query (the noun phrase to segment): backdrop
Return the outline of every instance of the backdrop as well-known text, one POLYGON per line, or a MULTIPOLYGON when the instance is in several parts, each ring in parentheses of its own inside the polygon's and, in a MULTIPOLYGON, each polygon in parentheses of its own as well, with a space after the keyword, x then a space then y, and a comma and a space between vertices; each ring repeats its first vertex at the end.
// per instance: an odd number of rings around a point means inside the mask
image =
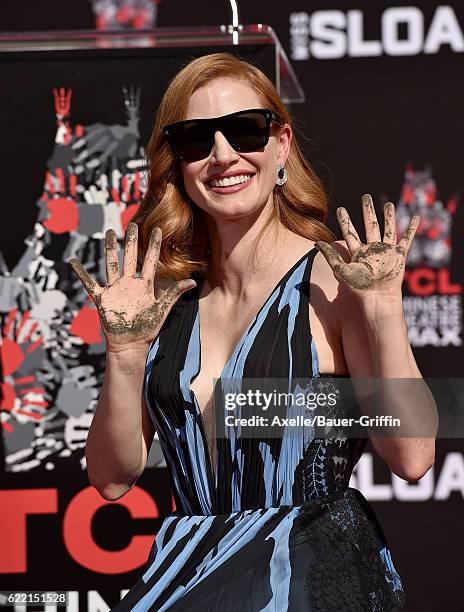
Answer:
MULTIPOLYGON (((156 439, 146 469, 134 490, 117 502, 108 503, 88 484, 83 449, 103 376, 105 348, 95 309, 64 262, 74 255, 84 262, 90 274, 104 280, 102 238, 107 227, 115 227, 120 240, 144 190, 143 155, 160 97, 168 79, 188 57, 184 54, 151 57, 147 51, 131 56, 88 52, 76 57, 62 52, 59 57, 1 54, 0 124, 3 137, 0 177, 3 203, 0 229, 1 405, 2 488, 0 492, 0 590, 64 589, 71 592, 70 610, 106 610, 115 603, 137 579, 161 520, 173 508, 165 466, 156 439)), ((404 307, 414 354, 424 377, 462 378, 463 188, 460 149, 464 134, 461 112, 463 100, 464 9, 456 1, 443 6, 431 1, 393 7, 383 2, 307 2, 292 0, 271 6, 261 0, 240 7, 243 23, 268 23, 276 29, 306 95, 306 102, 290 106, 300 143, 325 184, 331 200, 330 225, 341 238, 334 215, 337 206, 346 206, 359 230, 361 225, 360 195, 372 192, 379 216, 386 198, 395 202, 400 230, 415 211, 422 219, 408 263, 404 286, 404 307)), ((438 440, 436 465, 415 485, 398 479, 370 450, 361 458, 352 480, 371 503, 385 529, 395 564, 409 593, 409 610, 462 610, 459 585, 462 580, 464 460, 462 439, 438 440)), ((134 3, 119 3, 115 14, 109 4, 75 0, 65 7, 54 0, 19 3, 4 0, 0 26, 3 30, 114 27, 212 25, 229 22, 228 4, 164 0, 137 22, 134 3)), ((272 62, 262 48, 242 49, 245 56, 270 68, 272 62)))

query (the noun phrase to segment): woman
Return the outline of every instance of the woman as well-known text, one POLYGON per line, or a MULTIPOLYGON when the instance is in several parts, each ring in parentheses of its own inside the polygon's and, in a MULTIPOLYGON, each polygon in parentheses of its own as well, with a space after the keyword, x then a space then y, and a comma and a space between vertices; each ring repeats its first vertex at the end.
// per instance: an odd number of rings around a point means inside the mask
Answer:
MULTIPOLYGON (((393 203, 385 205, 385 233, 382 241, 371 197, 362 197, 367 244, 362 243, 344 208, 336 210, 345 241, 335 241, 325 224, 327 205, 322 186, 301 152, 293 134, 291 118, 271 82, 257 68, 228 54, 217 53, 191 61, 171 82, 161 103, 146 154, 150 163, 147 193, 126 233, 122 276, 119 271, 116 235, 111 229, 106 234, 107 287, 99 287, 75 259, 70 262, 97 306, 107 341, 107 370, 86 447, 89 481, 109 500, 117 500, 133 486, 143 470, 156 429, 169 469, 176 511, 164 519, 141 578, 114 610, 221 610, 226 611, 393 610, 404 606, 404 591, 379 524, 361 493, 348 487, 350 474, 365 446, 366 438, 320 438, 307 428, 298 442, 286 434, 259 438, 239 434, 237 426, 227 426, 221 436, 215 430, 221 420, 212 408, 213 380, 286 379, 292 384, 296 377, 316 380, 324 376, 407 378, 423 383, 409 346, 403 314, 401 288, 406 256, 418 223, 417 215, 397 245, 393 203), (139 254, 141 275, 136 275, 139 254)), ((434 462, 434 436, 427 438, 372 437, 374 448, 398 476, 413 481, 421 477, 434 462)))

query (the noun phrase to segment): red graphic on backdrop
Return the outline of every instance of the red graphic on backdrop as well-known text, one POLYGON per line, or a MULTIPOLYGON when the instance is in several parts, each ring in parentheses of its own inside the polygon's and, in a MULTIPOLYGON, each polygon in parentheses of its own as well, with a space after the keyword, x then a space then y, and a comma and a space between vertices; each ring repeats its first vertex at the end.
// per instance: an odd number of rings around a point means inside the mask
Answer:
MULTIPOLYGON (((97 311, 67 262, 72 257, 77 257, 101 285, 107 283, 103 241, 106 229, 113 228, 122 244, 126 226, 135 213, 145 189, 145 153, 139 142, 140 89, 122 87, 121 122, 113 125, 98 123, 83 125, 71 122, 72 90, 63 88, 53 88, 54 116, 56 127, 54 148, 45 168, 42 194, 36 203, 38 213, 33 232, 25 241, 25 248, 17 265, 9 271, 0 252, 0 307, 1 339, 0 354, 3 377, 0 404, 0 418, 4 433, 5 463, 7 471, 20 472, 65 466, 85 468, 84 448, 87 435, 96 405, 105 365, 105 342, 101 332, 97 311)), ((165 465, 159 452, 159 465, 165 465)))
POLYGON ((70 327, 70 330, 73 335, 81 338, 84 343, 91 344, 95 344, 103 341, 99 317, 95 307, 89 305, 81 308, 81 309, 76 315, 70 327))
POLYGON ((95 14, 96 22, 96 28, 101 30, 108 29, 146 29, 155 28, 158 11, 157 6, 161 0, 91 0, 92 7, 95 14))
POLYGON ((77 230, 79 222, 79 216, 78 205, 76 200, 77 178, 73 173, 66 178, 62 168, 57 167, 54 174, 47 172, 45 182, 45 188, 41 198, 41 202, 47 210, 47 218, 43 221, 43 225, 52 233, 61 234, 77 230))
POLYGON ((452 257, 452 236, 453 218, 458 208, 459 198, 455 193, 444 203, 440 197, 431 168, 416 170, 411 166, 407 166, 400 197, 396 207, 397 230, 400 235, 404 232, 412 215, 419 214, 421 219, 406 262, 404 307, 411 345, 417 347, 429 345, 436 346, 462 346, 462 284, 452 277, 451 269, 452 257))
POLYGON ((42 347, 43 339, 40 334, 37 321, 30 321, 30 310, 21 315, 14 308, 8 315, 5 326, 2 331, 2 344, 0 348, 4 379, 2 386, 2 398, 0 402, 0 408, 22 422, 26 420, 40 421, 48 406, 48 402, 45 398, 46 389, 38 382, 37 376, 31 372, 42 363, 45 353, 42 347))

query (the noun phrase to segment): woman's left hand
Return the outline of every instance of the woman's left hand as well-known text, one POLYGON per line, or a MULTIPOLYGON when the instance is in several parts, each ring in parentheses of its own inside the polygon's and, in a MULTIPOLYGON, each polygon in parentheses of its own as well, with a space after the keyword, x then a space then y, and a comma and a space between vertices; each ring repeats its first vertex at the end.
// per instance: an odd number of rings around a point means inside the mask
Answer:
POLYGON ((346 209, 342 207, 337 208, 337 217, 352 260, 346 263, 336 249, 328 243, 323 241, 318 241, 314 244, 323 254, 332 269, 337 280, 347 286, 351 292, 362 299, 368 297, 401 297, 401 292, 407 254, 411 245, 420 220, 419 215, 414 215, 397 245, 395 210, 393 202, 387 202, 384 206, 384 235, 382 239, 371 195, 367 194, 362 197, 362 206, 367 244, 362 243, 353 225, 346 209))

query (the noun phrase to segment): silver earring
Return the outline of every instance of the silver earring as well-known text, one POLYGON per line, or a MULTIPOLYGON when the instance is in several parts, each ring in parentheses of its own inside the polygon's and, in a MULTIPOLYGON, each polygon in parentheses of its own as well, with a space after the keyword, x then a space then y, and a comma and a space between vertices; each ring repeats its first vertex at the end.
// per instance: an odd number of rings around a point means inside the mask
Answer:
POLYGON ((278 177, 276 181, 276 185, 282 186, 286 182, 288 178, 288 174, 283 164, 279 164, 277 168, 277 173, 278 177))

